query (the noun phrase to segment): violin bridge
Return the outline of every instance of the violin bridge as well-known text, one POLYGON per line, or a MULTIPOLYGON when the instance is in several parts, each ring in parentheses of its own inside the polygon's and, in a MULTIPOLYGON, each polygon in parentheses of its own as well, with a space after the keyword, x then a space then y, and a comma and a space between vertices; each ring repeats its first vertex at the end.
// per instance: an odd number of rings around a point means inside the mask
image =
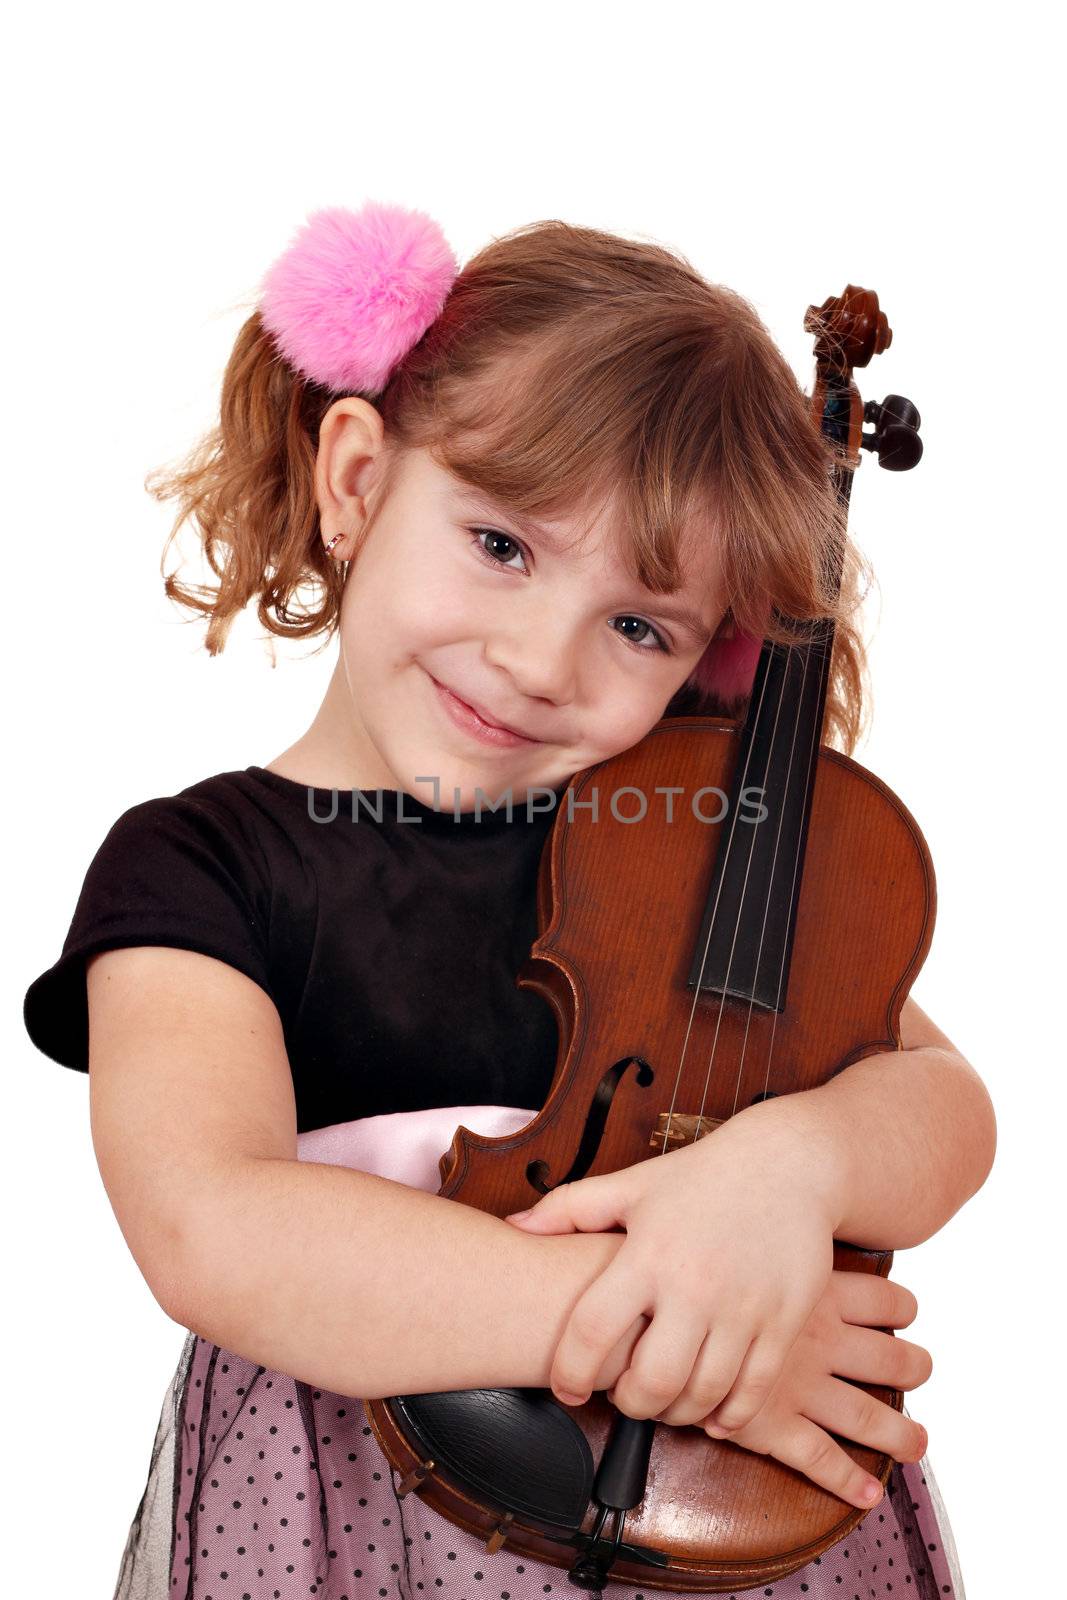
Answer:
POLYGON ((649 1147, 656 1150, 673 1149, 690 1144, 721 1126, 724 1119, 713 1118, 705 1116, 699 1118, 696 1114, 663 1112, 659 1114, 656 1127, 650 1135, 649 1147))

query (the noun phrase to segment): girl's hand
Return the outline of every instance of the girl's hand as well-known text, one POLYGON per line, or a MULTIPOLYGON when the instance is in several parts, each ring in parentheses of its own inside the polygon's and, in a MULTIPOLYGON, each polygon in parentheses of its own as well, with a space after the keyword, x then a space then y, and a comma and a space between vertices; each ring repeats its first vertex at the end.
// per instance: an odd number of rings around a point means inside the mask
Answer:
MULTIPOLYGON (((751 1451, 771 1455, 857 1508, 869 1509, 882 1498, 882 1487, 829 1436, 833 1433, 886 1454, 899 1462, 921 1460, 928 1443, 923 1426, 842 1379, 853 1378, 907 1392, 928 1380, 933 1366, 927 1350, 879 1330, 909 1326, 917 1312, 915 1297, 900 1284, 861 1272, 834 1271, 825 1291, 787 1357, 778 1381, 754 1419, 740 1428, 723 1428, 713 1415, 702 1423, 709 1436, 729 1439, 751 1451)), ((672 1407, 657 1420, 673 1422, 672 1407)))
POLYGON ((787 1355, 824 1292, 831 1273, 837 1175, 830 1172, 822 1150, 811 1150, 772 1101, 746 1109, 700 1140, 619 1171, 558 1186, 529 1211, 507 1218, 530 1232, 608 1231, 620 1225, 628 1235, 610 1264, 577 1301, 556 1350, 550 1375, 551 1388, 564 1404, 580 1404, 588 1398, 611 1351, 641 1314, 652 1316, 612 1394, 618 1409, 635 1419, 657 1417, 669 1408, 676 1422, 699 1422, 715 1410, 717 1422, 731 1432, 744 1427, 760 1410, 778 1380, 787 1355))

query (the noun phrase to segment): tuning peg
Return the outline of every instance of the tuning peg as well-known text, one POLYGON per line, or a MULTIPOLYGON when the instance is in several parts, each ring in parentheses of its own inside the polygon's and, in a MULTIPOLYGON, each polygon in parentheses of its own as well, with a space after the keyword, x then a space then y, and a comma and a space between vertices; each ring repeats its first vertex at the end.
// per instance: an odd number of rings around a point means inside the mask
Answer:
POLYGON ((912 402, 900 395, 889 395, 881 403, 867 402, 864 407, 864 421, 873 424, 874 432, 861 434, 861 447, 875 453, 881 466, 889 470, 900 471, 909 470, 917 464, 923 454, 923 442, 918 433, 921 422, 920 414, 912 402))

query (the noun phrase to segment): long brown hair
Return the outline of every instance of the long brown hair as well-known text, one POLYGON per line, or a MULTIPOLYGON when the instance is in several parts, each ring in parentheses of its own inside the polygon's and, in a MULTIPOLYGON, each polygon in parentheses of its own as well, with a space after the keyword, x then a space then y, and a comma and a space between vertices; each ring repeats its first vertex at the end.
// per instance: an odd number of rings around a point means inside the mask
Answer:
MULTIPOLYGON (((774 614, 811 623, 831 617, 836 633, 823 737, 849 752, 865 721, 865 657, 856 617, 870 568, 845 533, 830 476, 832 449, 816 428, 795 376, 749 302, 725 287, 706 282, 684 257, 661 246, 548 219, 496 238, 461 270, 437 318, 370 399, 382 415, 390 451, 425 446, 454 474, 520 514, 556 518, 612 495, 622 517, 623 547, 633 574, 657 594, 679 586, 682 531, 695 525, 716 541, 730 605, 709 653, 732 627, 754 636, 796 641, 774 614)), ((255 311, 240 330, 223 378, 219 420, 177 466, 150 473, 145 486, 157 500, 177 498, 179 509, 163 554, 186 521, 194 523, 217 586, 187 585, 164 573, 167 595, 208 620, 204 645, 212 655, 223 649, 231 623, 253 599, 261 626, 282 637, 332 636, 338 624, 345 569, 324 554, 313 482, 319 425, 339 394, 307 379, 287 364, 255 311)), ((738 715, 744 707, 703 691, 695 672, 666 709, 738 715)))

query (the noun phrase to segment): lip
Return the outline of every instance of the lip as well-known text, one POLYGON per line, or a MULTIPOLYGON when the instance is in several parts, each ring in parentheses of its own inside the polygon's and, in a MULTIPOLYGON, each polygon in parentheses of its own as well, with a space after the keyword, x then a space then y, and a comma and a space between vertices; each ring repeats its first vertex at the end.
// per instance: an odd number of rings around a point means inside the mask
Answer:
POLYGON ((507 747, 539 744, 544 741, 536 740, 504 725, 491 722, 482 716, 476 709, 437 680, 430 674, 431 678, 443 706, 455 725, 486 743, 507 747))

